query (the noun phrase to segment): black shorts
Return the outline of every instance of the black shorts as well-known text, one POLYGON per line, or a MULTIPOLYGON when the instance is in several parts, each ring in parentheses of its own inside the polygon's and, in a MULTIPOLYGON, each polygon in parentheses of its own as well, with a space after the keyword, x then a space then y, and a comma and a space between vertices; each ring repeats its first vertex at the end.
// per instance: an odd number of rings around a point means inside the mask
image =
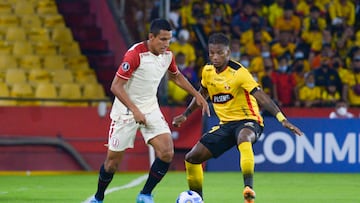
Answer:
POLYGON ((200 140, 201 143, 208 148, 208 149, 212 154, 214 158, 218 157, 228 150, 234 146, 237 146, 237 136, 241 129, 246 128, 250 129, 254 132, 256 137, 255 142, 258 140, 262 133, 263 127, 253 120, 242 120, 240 121, 236 121, 230 122, 213 127, 210 131, 204 134, 200 140))

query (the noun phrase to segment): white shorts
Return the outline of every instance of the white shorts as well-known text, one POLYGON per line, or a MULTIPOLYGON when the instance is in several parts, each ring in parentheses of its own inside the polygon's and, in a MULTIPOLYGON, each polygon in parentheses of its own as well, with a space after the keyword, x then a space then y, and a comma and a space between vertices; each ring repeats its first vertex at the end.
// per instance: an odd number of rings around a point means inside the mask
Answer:
POLYGON ((128 148, 133 148, 136 134, 139 128, 146 144, 151 139, 161 134, 165 134, 166 133, 171 134, 170 128, 159 108, 150 113, 145 114, 146 120, 146 125, 141 125, 135 122, 133 115, 121 115, 118 120, 112 120, 110 126, 108 142, 108 149, 112 151, 123 151, 128 148))

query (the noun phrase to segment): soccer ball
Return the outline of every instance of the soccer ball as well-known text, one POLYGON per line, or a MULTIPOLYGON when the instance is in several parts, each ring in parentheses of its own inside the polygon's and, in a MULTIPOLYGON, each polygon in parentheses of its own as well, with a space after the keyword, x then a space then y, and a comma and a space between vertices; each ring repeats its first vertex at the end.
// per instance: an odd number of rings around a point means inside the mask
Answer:
POLYGON ((176 203, 201 203, 203 202, 201 197, 197 192, 190 190, 186 191, 185 191, 181 193, 180 193, 176 201, 176 203))

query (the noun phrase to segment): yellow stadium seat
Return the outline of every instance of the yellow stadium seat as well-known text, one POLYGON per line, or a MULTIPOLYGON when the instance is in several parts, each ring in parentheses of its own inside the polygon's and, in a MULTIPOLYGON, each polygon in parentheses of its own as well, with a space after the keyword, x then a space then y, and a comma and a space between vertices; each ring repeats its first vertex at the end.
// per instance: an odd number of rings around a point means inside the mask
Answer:
MULTIPOLYGON (((83 98, 86 99, 92 100, 97 99, 107 99, 104 89, 102 85, 98 83, 88 83, 90 84, 85 84, 83 87, 83 98)), ((95 106, 99 105, 100 101, 91 101, 87 102, 92 105, 90 106, 95 106)))
POLYGON ((10 96, 15 98, 18 99, 16 102, 18 106, 25 106, 34 105, 36 101, 32 100, 25 100, 28 99, 33 99, 34 95, 34 93, 33 89, 31 85, 27 83, 14 83, 11 87, 10 96))
POLYGON ((76 56, 70 56, 66 57, 66 67, 71 70, 75 72, 77 70, 86 70, 90 69, 89 63, 87 57, 83 55, 80 55, 76 56))
POLYGON ((64 105, 69 106, 87 106, 87 102, 79 101, 75 101, 71 102, 71 100, 83 99, 82 97, 81 88, 79 84, 73 83, 68 83, 64 84, 61 84, 59 88, 59 98, 64 99, 69 99, 69 101, 65 102, 66 104, 64 105))
POLYGON ((14 6, 14 13, 18 15, 30 14, 34 14, 35 13, 35 9, 33 4, 31 2, 27 1, 17 1, 14 6))
POLYGON ((28 29, 33 28, 41 28, 42 26, 42 21, 40 17, 36 14, 32 14, 28 15, 21 15, 20 18, 20 22, 21 26, 28 29))
POLYGON ((63 16, 59 14, 47 14, 42 16, 43 26, 50 29, 57 28, 55 27, 65 28, 65 22, 63 16))
POLYGON ((8 55, 12 54, 13 45, 10 43, 6 41, 2 41, 1 39, 0 44, 0 54, 3 55, 8 55))
POLYGON ((104 89, 102 85, 98 83, 88 83, 83 86, 83 98, 88 99, 102 99, 106 98, 104 89))
POLYGON ((9 27, 14 26, 14 27, 19 25, 20 23, 19 17, 17 15, 13 14, 3 14, 5 15, 0 15, 0 28, 5 28, 5 29, 9 27))
POLYGON ((34 53, 41 56, 56 55, 58 51, 57 50, 57 46, 54 42, 50 41, 39 41, 35 43, 34 44, 34 53))
POLYGON ((18 63, 16 57, 12 55, 0 55, 0 70, 5 70, 14 68, 18 68, 18 63))
POLYGON ((45 99, 58 99, 58 94, 57 89, 55 85, 51 83, 40 83, 42 84, 38 84, 35 88, 35 98, 39 99, 40 100, 36 101, 36 104, 42 106, 59 106, 63 105, 63 102, 59 101, 48 101, 45 99))
POLYGON ((33 46, 30 42, 26 41, 18 41, 14 42, 12 51, 13 55, 18 56, 28 55, 32 55, 34 53, 33 50, 33 46))
POLYGON ((74 78, 72 72, 70 70, 64 69, 59 69, 57 70, 53 70, 51 71, 52 81, 54 84, 60 86, 61 84, 72 83, 74 82, 74 78))
POLYGON ((23 83, 27 82, 27 78, 26 73, 23 69, 19 69, 13 68, 11 69, 7 69, 5 75, 5 81, 8 85, 12 85, 16 83, 23 83))
POLYGON ((75 81, 80 84, 94 83, 98 83, 97 77, 95 71, 92 69, 78 69, 80 70, 75 70, 74 74, 75 76, 75 81))
POLYGON ((48 55, 50 56, 45 56, 43 59, 43 65, 44 69, 50 70, 59 69, 64 69, 65 67, 65 62, 63 56, 59 55, 48 55))
MULTIPOLYGON (((10 96, 10 91, 8 85, 6 83, 0 82, 0 97, 5 97, 9 98, 10 96)), ((0 106, 14 106, 16 105, 16 101, 14 100, 10 100, 0 99, 0 106)))
POLYGON ((27 39, 27 35, 25 29, 21 27, 9 27, 6 32, 5 40, 6 39, 8 41, 13 41, 11 42, 18 41, 25 41, 27 39))
POLYGON ((47 28, 39 27, 41 28, 32 27, 34 28, 30 28, 27 33, 27 36, 31 43, 32 42, 37 42, 46 41, 50 41, 50 37, 49 30, 47 28))
POLYGON ((12 8, 12 4, 7 2, 0 2, 0 14, 12 14, 13 10, 12 8))
POLYGON ((51 39, 54 41, 59 44, 66 43, 70 43, 74 42, 73 36, 71 30, 69 28, 65 27, 56 27, 52 29, 51 39))
POLYGON ((25 70, 29 70, 33 69, 42 68, 42 60, 40 56, 36 55, 24 55, 20 57, 19 58, 19 67, 25 69, 25 70))
POLYGON ((66 56, 77 56, 81 55, 81 51, 80 47, 78 43, 74 41, 75 42, 64 43, 60 43, 59 46, 59 54, 66 56))
POLYGON ((32 69, 31 71, 30 69, 28 76, 28 80, 31 85, 36 86, 42 83, 50 83, 51 81, 51 76, 49 72, 47 70, 43 69, 32 69))
POLYGON ((40 0, 37 2, 36 9, 36 10, 39 15, 50 14, 58 14, 58 11, 57 6, 55 2, 51 0, 40 0))

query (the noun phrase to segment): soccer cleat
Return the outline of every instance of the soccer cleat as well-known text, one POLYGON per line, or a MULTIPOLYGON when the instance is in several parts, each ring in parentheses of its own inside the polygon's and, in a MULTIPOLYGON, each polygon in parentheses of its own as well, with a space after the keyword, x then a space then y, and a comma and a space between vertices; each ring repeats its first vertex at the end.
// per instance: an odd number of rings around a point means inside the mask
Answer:
POLYGON ((95 196, 91 198, 89 202, 90 203, 103 203, 103 201, 101 200, 97 200, 95 197, 95 196))
POLYGON ((136 203, 154 203, 153 196, 148 194, 140 194, 137 196, 136 203))
POLYGON ((244 199, 244 203, 254 203, 255 195, 256 195, 254 190, 247 186, 246 186, 243 191, 244 199))

